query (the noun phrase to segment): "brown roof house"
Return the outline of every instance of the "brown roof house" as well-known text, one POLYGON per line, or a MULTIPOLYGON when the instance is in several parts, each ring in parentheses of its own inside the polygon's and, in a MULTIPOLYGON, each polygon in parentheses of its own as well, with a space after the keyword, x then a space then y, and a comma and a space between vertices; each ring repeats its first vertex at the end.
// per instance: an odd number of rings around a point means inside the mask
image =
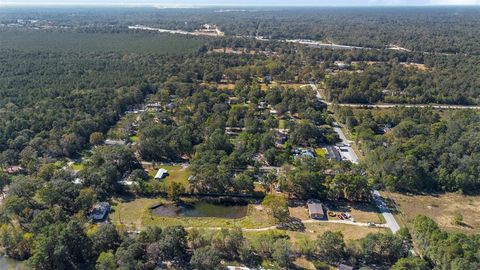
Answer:
POLYGON ((307 202, 308 210, 310 218, 315 219, 322 219, 320 220, 326 219, 325 210, 324 212, 323 204, 317 201, 312 200, 307 202))

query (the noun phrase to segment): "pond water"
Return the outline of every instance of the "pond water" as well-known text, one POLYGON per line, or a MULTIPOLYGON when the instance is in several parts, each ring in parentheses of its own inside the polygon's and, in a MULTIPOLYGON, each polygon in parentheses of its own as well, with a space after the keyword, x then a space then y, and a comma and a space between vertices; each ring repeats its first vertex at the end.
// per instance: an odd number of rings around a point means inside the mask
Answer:
POLYGON ((232 219, 241 218, 247 215, 247 210, 248 206, 244 205, 235 205, 231 206, 221 205, 205 202, 196 202, 192 204, 188 204, 174 205, 173 204, 161 205, 151 210, 154 214, 158 216, 171 217, 208 217, 225 218, 232 219))
POLYGON ((3 270, 26 270, 31 268, 27 267, 25 263, 20 261, 14 260, 7 257, 3 256, 0 255, 0 269, 3 270))

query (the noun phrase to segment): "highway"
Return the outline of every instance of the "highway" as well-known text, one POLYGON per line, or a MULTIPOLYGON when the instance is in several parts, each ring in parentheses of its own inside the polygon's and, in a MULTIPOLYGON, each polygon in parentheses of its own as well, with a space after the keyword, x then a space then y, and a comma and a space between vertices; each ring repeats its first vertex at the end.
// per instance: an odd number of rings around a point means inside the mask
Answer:
POLYGON ((480 110, 480 106, 467 106, 459 105, 437 104, 357 104, 341 103, 337 103, 325 102, 326 104, 331 106, 334 105, 342 107, 365 108, 397 108, 401 107, 410 108, 421 108, 442 109, 469 109, 480 110))
POLYGON ((324 103, 330 106, 350 107, 355 108, 397 108, 401 107, 410 108, 421 108, 442 109, 467 109, 480 110, 480 106, 467 106, 461 105, 439 104, 365 104, 343 103, 337 103, 327 102, 321 95, 320 91, 315 84, 308 84, 300 86, 302 87, 310 86, 316 93, 316 97, 324 103))

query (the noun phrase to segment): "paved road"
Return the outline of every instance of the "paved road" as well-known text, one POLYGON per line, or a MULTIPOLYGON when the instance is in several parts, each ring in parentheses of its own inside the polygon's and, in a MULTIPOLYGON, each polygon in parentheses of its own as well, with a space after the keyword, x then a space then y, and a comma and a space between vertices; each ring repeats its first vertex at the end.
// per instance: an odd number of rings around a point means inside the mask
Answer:
MULTIPOLYGON (((480 106, 472 106, 452 105, 442 104, 438 105, 424 104, 355 104, 339 103, 334 104, 341 107, 366 108, 397 108, 401 107, 410 108, 420 108, 443 109, 467 109, 480 110, 480 106)), ((332 102, 324 102, 328 105, 334 105, 332 102)))
MULTIPOLYGON (((386 226, 395 234, 399 229, 400 231, 400 227, 379 193, 378 191, 374 190, 372 193, 373 198, 378 208, 386 221, 386 226)), ((348 149, 348 152, 341 152, 341 154, 353 163, 358 164, 359 158, 353 150, 350 145, 351 142, 347 139, 340 126, 338 123, 334 122, 334 129, 337 133, 342 141, 343 145, 349 145, 340 148, 348 149)), ((314 84, 310 84, 313 90, 317 91, 317 98, 321 99, 320 92, 314 84)))
POLYGON ((303 87, 310 86, 313 90, 317 92, 316 96, 321 101, 329 106, 333 105, 342 107, 363 108, 397 108, 401 107, 410 108, 421 108, 442 109, 467 109, 480 110, 480 106, 465 106, 459 105, 437 104, 363 104, 341 103, 337 103, 327 102, 321 95, 319 90, 315 84, 308 84, 300 86, 303 87))
POLYGON ((351 162, 355 164, 359 164, 359 160, 358 157, 351 146, 350 146, 352 142, 348 140, 342 130, 340 125, 334 121, 333 126, 334 130, 339 136, 342 141, 342 144, 345 146, 340 147, 340 154, 345 158, 351 162))
POLYGON ((377 190, 372 191, 372 195, 376 204, 383 216, 385 220, 387 225, 393 233, 395 233, 400 230, 400 227, 384 201, 380 194, 377 190))

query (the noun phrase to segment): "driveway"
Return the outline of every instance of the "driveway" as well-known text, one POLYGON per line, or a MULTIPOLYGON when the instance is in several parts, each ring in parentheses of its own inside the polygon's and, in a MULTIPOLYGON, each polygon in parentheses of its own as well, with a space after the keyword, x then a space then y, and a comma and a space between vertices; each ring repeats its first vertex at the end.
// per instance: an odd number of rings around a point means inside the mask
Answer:
POLYGON ((373 198, 378 208, 382 214, 386 222, 386 224, 390 229, 393 233, 395 233, 400 230, 400 227, 394 217, 390 210, 377 190, 374 190, 372 193, 373 198))
POLYGON ((333 122, 333 126, 334 130, 339 136, 342 142, 341 142, 344 146, 340 147, 340 152, 341 156, 353 163, 358 165, 359 161, 358 157, 351 146, 351 141, 348 140, 342 130, 340 125, 336 122, 333 122), (343 149, 344 151, 341 150, 343 149))

